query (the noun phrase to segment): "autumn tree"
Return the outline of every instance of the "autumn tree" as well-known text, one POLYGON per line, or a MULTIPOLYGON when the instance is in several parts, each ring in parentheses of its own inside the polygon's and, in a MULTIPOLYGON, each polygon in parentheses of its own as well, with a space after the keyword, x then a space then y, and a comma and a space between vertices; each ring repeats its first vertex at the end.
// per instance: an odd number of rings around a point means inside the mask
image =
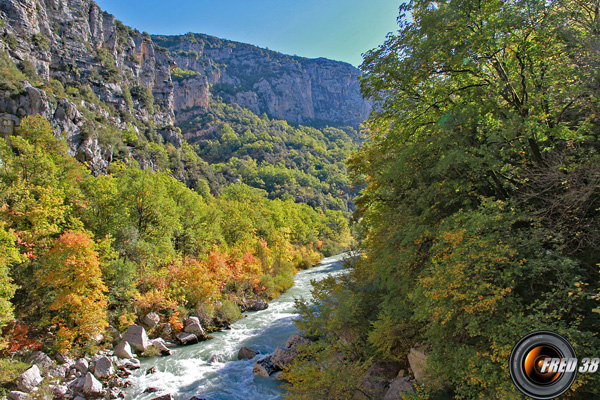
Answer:
POLYGON ((59 326, 57 334, 57 350, 62 351, 68 350, 74 342, 80 342, 92 340, 102 333, 108 324, 106 315, 107 299, 105 293, 107 289, 102 280, 98 254, 95 249, 94 243, 88 234, 67 231, 56 239, 53 246, 44 258, 39 276, 40 280, 40 286, 53 289, 54 300, 48 308, 53 316, 51 322, 59 326))

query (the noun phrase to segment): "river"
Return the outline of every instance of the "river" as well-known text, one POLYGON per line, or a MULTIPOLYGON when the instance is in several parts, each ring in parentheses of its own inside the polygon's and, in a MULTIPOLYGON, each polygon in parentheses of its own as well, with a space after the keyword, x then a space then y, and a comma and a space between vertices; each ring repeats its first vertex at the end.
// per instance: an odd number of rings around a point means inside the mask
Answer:
POLYGON ((253 376, 252 371, 255 362, 266 355, 272 353, 276 347, 283 344, 290 335, 298 332, 293 320, 296 315, 294 305, 294 298, 311 299, 311 280, 320 280, 329 275, 340 273, 343 254, 323 259, 320 265, 297 273, 294 279, 294 286, 271 302, 268 309, 256 312, 245 312, 246 317, 232 324, 230 330, 212 333, 213 339, 189 346, 176 348, 172 356, 142 359, 142 368, 129 378, 133 384, 126 392, 126 400, 149 400, 169 392, 175 400, 188 400, 195 395, 208 400, 246 400, 259 399, 264 400, 281 399, 284 390, 278 380, 253 376), (250 347, 262 353, 251 360, 237 360, 237 351, 244 346, 250 347), (151 393, 142 393, 148 387, 160 388, 161 392, 151 393), (157 372, 146 375, 146 369, 156 365, 157 372), (209 363, 211 356, 217 360, 209 363))

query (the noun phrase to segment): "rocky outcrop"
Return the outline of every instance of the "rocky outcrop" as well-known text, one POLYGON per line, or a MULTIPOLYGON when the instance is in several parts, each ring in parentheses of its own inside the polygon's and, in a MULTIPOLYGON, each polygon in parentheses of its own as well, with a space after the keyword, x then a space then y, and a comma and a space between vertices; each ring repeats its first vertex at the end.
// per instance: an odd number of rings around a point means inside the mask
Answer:
POLYGON ((188 34, 184 36, 153 36, 153 40, 158 44, 169 49, 172 57, 181 69, 195 71, 198 75, 176 82, 176 89, 175 114, 179 123, 190 118, 186 111, 195 107, 202 107, 206 98, 205 83, 213 85, 213 93, 223 98, 226 102, 235 103, 247 108, 257 114, 265 113, 274 118, 305 124, 323 122, 333 125, 350 125, 355 127, 367 118, 372 106, 361 97, 358 79, 360 71, 351 65, 322 58, 312 59, 286 55, 253 46, 199 34, 188 34), (192 97, 202 100, 192 101, 192 97))
MULTIPOLYGON (((63 87, 81 93, 81 100, 74 102, 55 90, 57 84, 34 88, 29 82, 19 83, 20 87, 15 93, 4 93, 0 98, 0 112, 20 119, 27 115, 40 114, 50 121, 57 135, 62 134, 68 137, 71 153, 89 164, 94 173, 104 172, 113 158, 108 146, 100 146, 97 141, 89 137, 90 129, 85 126, 83 112, 90 112, 101 125, 111 124, 125 129, 126 123, 118 113, 130 113, 140 121, 153 123, 160 127, 174 124, 174 95, 170 69, 174 67, 173 59, 164 51, 156 47, 149 37, 117 23, 112 15, 102 11, 92 0, 0 0, 0 50, 8 55, 18 65, 27 65, 44 81, 53 80, 63 87), (152 105, 141 96, 134 95, 139 88, 144 88, 153 98, 152 105), (93 101, 93 95, 117 112, 110 112, 93 101), (94 92, 92 96, 84 94, 84 90, 94 92)), ((13 121, 14 126, 21 121, 13 121)))
MULTIPOLYGON (((227 102, 239 104, 258 114, 266 113, 272 117, 302 124, 357 125, 369 116, 370 106, 360 95, 358 79, 359 70, 348 64, 324 59, 305 59, 199 34, 179 37, 151 37, 121 24, 111 15, 103 11, 91 0, 0 0, 0 57, 6 55, 27 74, 29 82, 13 82, 16 87, 9 89, 0 84, 0 129, 4 132, 13 131, 24 116, 40 114, 50 121, 57 135, 68 137, 71 154, 87 164, 95 175, 106 172, 114 154, 120 154, 108 140, 98 140, 98 134, 106 129, 127 130, 131 121, 138 125, 133 130, 157 133, 168 143, 180 149, 183 142, 181 133, 171 128, 176 125, 188 126, 184 135, 199 136, 207 133, 194 130, 194 124, 184 124, 195 118, 208 107, 211 96, 218 96, 227 102), (194 72, 172 79, 171 73, 178 63, 181 69, 194 72)), ((139 160, 143 168, 154 168, 153 160, 139 160)), ((134 152, 124 157, 140 157, 134 152)))

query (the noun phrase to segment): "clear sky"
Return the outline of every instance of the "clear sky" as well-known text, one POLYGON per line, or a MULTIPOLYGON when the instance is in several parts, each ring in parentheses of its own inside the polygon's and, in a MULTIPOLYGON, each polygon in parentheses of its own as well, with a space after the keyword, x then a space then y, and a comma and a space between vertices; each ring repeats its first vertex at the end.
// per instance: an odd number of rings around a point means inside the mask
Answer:
POLYGON ((361 54, 383 43, 388 32, 397 30, 396 20, 401 0, 170 0, 95 0, 99 6, 130 27, 153 34, 175 35, 191 32, 208 34, 222 38, 251 44, 288 54, 312 58, 322 57, 346 62, 358 66, 362 61, 361 54))

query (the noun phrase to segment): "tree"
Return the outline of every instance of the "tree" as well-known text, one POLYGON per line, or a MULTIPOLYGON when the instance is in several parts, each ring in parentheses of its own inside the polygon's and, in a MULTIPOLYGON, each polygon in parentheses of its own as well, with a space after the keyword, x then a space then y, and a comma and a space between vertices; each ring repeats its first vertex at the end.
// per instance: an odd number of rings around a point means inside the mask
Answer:
MULTIPOLYGON (((7 231, 4 223, 0 220, 0 329, 6 325, 13 317, 13 306, 10 300, 13 296, 17 288, 9 274, 11 264, 22 261, 22 257, 19 253, 17 247, 15 246, 16 238, 13 232, 7 231)), ((4 343, 0 341, 0 348, 4 347, 4 343)))
POLYGON ((59 325, 57 347, 58 351, 67 351, 74 342, 80 342, 92 340, 102 333, 108 324, 106 311, 107 305, 106 287, 102 280, 98 254, 94 248, 94 243, 88 234, 67 231, 55 240, 54 245, 45 257, 40 274, 40 287, 50 287, 54 293, 54 301, 50 304, 49 309, 54 315, 51 322, 59 325))

